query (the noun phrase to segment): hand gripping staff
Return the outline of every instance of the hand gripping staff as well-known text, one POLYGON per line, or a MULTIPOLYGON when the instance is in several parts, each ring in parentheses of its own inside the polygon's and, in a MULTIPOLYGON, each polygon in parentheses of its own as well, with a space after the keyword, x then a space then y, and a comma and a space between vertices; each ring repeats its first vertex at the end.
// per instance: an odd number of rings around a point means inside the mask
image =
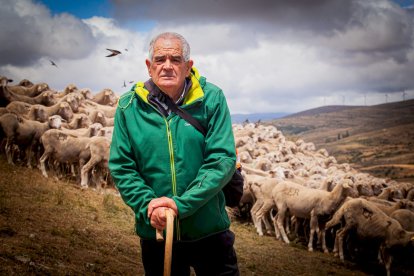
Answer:
MULTIPOLYGON (((166 221, 166 239, 165 243, 164 264, 164 271, 163 275, 166 276, 170 276, 171 272, 172 249, 173 234, 174 228, 174 213, 172 209, 168 208, 165 209, 166 221)), ((157 241, 162 241, 164 240, 163 235, 163 231, 158 229, 156 229, 156 237, 157 241)))

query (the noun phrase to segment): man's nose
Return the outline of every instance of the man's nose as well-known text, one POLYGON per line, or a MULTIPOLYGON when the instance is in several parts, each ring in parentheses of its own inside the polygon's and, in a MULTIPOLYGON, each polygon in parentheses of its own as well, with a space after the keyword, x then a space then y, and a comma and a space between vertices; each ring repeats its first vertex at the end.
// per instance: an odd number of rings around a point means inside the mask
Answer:
POLYGON ((164 64, 164 69, 172 69, 172 63, 170 59, 168 58, 167 58, 164 64))

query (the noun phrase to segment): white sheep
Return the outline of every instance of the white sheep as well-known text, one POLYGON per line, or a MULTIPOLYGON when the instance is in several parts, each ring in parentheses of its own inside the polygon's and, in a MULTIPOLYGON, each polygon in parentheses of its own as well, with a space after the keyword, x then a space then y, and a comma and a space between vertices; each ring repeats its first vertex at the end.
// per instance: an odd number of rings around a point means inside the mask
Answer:
POLYGON ((33 105, 31 106, 29 112, 25 115, 25 118, 38 121, 43 122, 47 121, 50 116, 55 115, 59 115, 64 119, 69 122, 73 116, 73 112, 68 102, 61 102, 49 107, 48 107, 41 105, 33 105))
POLYGON ((103 126, 99 123, 93 123, 86 128, 72 129, 68 129, 62 128, 61 131, 66 134, 76 137, 89 137, 98 136, 100 131, 101 130, 103 126))
POLYGON ((29 97, 33 97, 37 96, 43 92, 50 89, 47 83, 38 83, 28 87, 24 86, 19 84, 20 85, 16 85, 8 86, 9 91, 13 93, 15 95, 21 95, 29 97))
POLYGON ((313 251, 313 245, 314 233, 318 234, 321 229, 322 246, 323 252, 328 252, 325 241, 325 231, 323 225, 319 225, 318 221, 318 217, 332 215, 343 202, 346 198, 349 187, 349 181, 343 180, 340 184, 335 187, 331 192, 315 189, 308 188, 289 181, 282 181, 277 184, 272 191, 272 197, 278 212, 277 218, 275 224, 275 229, 277 226, 283 239, 288 244, 289 240, 284 229, 284 222, 288 213, 298 218, 310 219, 310 233, 308 247, 308 251, 313 251))
POLYGON ((67 123, 62 125, 64 127, 70 129, 74 129, 85 128, 90 127, 88 126, 92 124, 92 122, 86 114, 82 113, 75 113, 77 114, 73 114, 73 116, 70 122, 67 123))
POLYGON ((90 118, 92 122, 101 124, 104 126, 114 126, 114 118, 108 118, 103 112, 96 110, 92 112, 89 117, 90 118))
MULTIPOLYGON (((81 168, 81 187, 87 188, 89 183, 89 178, 88 173, 95 167, 100 165, 102 167, 107 171, 108 167, 109 152, 110 146, 110 141, 104 137, 98 136, 91 138, 89 143, 85 147, 90 150, 90 158, 88 162, 81 168)), ((100 176, 100 186, 103 186, 102 181, 100 176)))
POLYGON ((85 108, 81 110, 87 114, 91 114, 94 111, 99 111, 103 113, 106 117, 112 118, 115 116, 116 108, 117 107, 114 107, 106 105, 102 105, 94 102, 90 100, 85 100, 81 107, 85 108))
POLYGON ((346 201, 337 211, 331 220, 326 223, 326 228, 328 229, 340 224, 343 227, 337 231, 335 241, 334 253, 339 253, 340 260, 344 261, 343 244, 344 239, 352 230, 361 239, 378 241, 380 250, 380 254, 381 260, 384 264, 388 275, 390 275, 390 269, 392 260, 391 255, 391 250, 397 246, 405 246, 414 239, 414 232, 409 232, 404 230, 398 221, 388 216, 373 204, 362 198, 357 198, 346 201))
POLYGON ((40 169, 42 173, 45 177, 48 177, 45 164, 47 160, 51 157, 60 164, 79 164, 79 168, 82 168, 85 163, 89 160, 90 156, 90 152, 89 148, 85 148, 90 141, 90 137, 78 137, 71 135, 65 133, 59 130, 52 129, 45 132, 42 136, 40 140, 44 148, 44 152, 40 159, 40 169))
POLYGON ((31 163, 32 151, 39 142, 39 140, 43 133, 51 128, 59 129, 61 127, 62 119, 59 115, 55 115, 48 118, 48 121, 43 123, 22 118, 15 114, 8 113, 0 116, 0 127, 1 131, 7 140, 5 148, 6 150, 6 155, 9 163, 13 165, 13 150, 12 152, 13 145, 17 145, 20 150, 26 152, 27 166, 31 169, 31 163))
POLYGON ((104 105, 115 106, 117 102, 118 98, 114 92, 110 89, 109 88, 105 88, 100 92, 93 96, 93 97, 91 100, 99 104, 104 105))
MULTIPOLYGON (((268 234, 271 234, 272 230, 271 224, 269 221, 268 212, 274 204, 269 196, 273 188, 282 179, 274 178, 264 177, 256 175, 246 175, 245 184, 249 189, 254 198, 254 202, 251 211, 251 215, 253 223, 259 236, 263 236, 262 222, 264 223, 268 234), (262 211, 260 210, 266 210, 266 212, 262 211), (271 205, 269 208, 266 206, 271 205)), ((276 232, 277 237, 279 232, 276 232)))
POLYGON ((41 94, 32 97, 18 94, 16 94, 10 91, 10 100, 11 102, 18 101, 27 103, 32 105, 35 104, 41 104, 46 106, 50 106, 56 103, 56 101, 53 96, 54 91, 45 91, 41 92, 41 94))
POLYGON ((114 127, 110 126, 108 127, 102 127, 99 132, 98 135, 98 136, 102 136, 106 138, 111 141, 112 141, 112 136, 114 127))

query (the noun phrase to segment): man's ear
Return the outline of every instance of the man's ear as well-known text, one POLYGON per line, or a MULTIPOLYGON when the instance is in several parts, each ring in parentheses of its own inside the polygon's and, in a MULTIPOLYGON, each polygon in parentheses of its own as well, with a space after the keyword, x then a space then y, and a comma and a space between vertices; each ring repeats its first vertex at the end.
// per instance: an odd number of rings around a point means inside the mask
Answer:
POLYGON ((149 76, 151 76, 150 67, 151 69, 151 64, 150 60, 146 59, 145 61, 147 68, 149 76))
POLYGON ((187 69, 187 77, 189 77, 191 72, 191 69, 193 65, 193 60, 190 59, 187 63, 188 68, 187 69))

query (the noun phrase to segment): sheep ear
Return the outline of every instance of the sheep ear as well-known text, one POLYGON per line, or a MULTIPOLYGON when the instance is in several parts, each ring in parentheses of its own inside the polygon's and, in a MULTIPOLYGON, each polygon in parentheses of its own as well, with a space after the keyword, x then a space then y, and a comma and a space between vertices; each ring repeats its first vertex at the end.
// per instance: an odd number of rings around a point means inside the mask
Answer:
POLYGON ((367 208, 364 207, 363 210, 363 214, 366 219, 367 217, 367 219, 372 217, 373 213, 372 211, 367 208))

